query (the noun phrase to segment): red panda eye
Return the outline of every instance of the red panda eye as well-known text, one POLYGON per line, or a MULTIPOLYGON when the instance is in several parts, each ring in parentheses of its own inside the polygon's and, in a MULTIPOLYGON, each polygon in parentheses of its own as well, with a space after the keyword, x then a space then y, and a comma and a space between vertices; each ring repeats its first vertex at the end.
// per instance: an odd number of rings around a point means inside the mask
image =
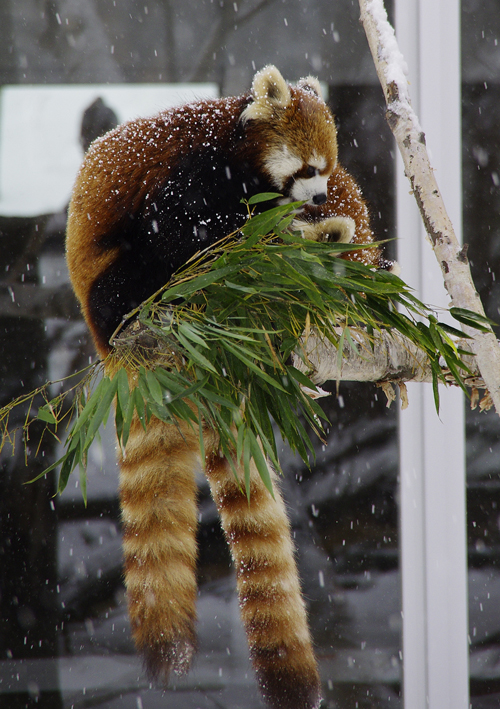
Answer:
POLYGON ((310 177, 314 177, 317 173, 317 169, 314 167, 310 165, 309 165, 306 170, 307 177, 312 178, 310 177))

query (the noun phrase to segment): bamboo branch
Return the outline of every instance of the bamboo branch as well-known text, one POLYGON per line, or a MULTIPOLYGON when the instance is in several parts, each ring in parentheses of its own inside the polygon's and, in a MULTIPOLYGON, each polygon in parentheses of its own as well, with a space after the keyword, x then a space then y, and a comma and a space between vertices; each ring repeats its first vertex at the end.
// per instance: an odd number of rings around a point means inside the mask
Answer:
MULTIPOLYGON (((383 0, 359 0, 362 21, 387 105, 387 120, 396 140, 404 162, 406 174, 409 180, 435 254, 443 274, 444 283, 454 307, 469 309, 484 317, 484 310, 472 280, 467 255, 467 247, 459 244, 442 199, 427 153, 424 136, 410 102, 404 60, 399 50, 392 26, 388 22, 383 0)), ((471 348, 477 358, 477 364, 498 414, 500 414, 500 350, 493 330, 485 334, 463 325, 463 330, 472 337, 471 348)))
MULTIPOLYGON (((406 382, 432 382, 432 369, 426 353, 402 334, 385 330, 370 335, 361 328, 349 327, 350 341, 342 338, 342 327, 335 327, 339 340, 343 342, 341 356, 336 345, 313 331, 302 338, 300 355, 297 351, 292 356, 293 366, 307 375, 319 390, 307 392, 315 399, 330 394, 319 387, 327 381, 345 381, 372 382, 382 387, 389 398, 392 383, 396 384, 403 392, 406 382)), ((171 363, 173 353, 172 346, 153 334, 147 325, 136 320, 129 324, 114 340, 113 344, 123 361, 154 361, 158 364, 171 363)), ((471 352, 470 356, 462 355, 462 361, 471 372, 462 371, 463 384, 472 389, 471 405, 474 409, 478 399, 477 390, 486 388, 477 367, 476 357, 471 352)), ((451 385, 457 385, 455 378, 443 364, 442 371, 446 381, 451 385)), ((470 352, 470 339, 462 339, 455 343, 459 349, 470 352)), ((491 408, 491 400, 489 396, 484 396, 480 408, 491 408)))

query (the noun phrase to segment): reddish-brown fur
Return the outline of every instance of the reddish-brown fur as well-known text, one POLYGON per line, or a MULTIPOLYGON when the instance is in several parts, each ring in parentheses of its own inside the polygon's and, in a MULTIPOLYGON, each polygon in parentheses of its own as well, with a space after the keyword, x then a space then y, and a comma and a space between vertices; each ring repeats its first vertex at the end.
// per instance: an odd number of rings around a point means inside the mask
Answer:
MULTIPOLYGON (((332 116, 319 95, 318 83, 309 78, 290 88, 275 68, 269 67, 255 76, 252 94, 196 103, 122 125, 92 145, 79 173, 70 206, 67 236, 67 258, 72 282, 99 353, 104 358, 112 349, 108 338, 126 314, 167 282, 173 271, 196 252, 242 225, 246 212, 239 199, 258 192, 279 190, 290 200, 299 184, 308 190, 310 169, 316 168, 316 192, 294 224, 306 238, 363 242, 373 241, 366 205, 353 178, 337 162, 336 132, 332 116), (298 164, 298 154, 305 160, 292 176, 286 173, 286 166, 298 164)), ((134 419, 126 449, 120 461, 120 495, 124 528, 125 577, 133 637, 151 676, 166 682, 170 671, 185 672, 196 646, 196 534, 197 518, 195 472, 200 458, 198 431, 185 424, 166 425, 153 417, 146 430, 134 419)), ((235 563, 242 618, 248 635, 250 652, 264 696, 273 709, 316 709, 320 701, 320 683, 307 623, 285 507, 275 481, 273 499, 252 465, 250 503, 237 485, 230 464, 219 455, 217 436, 207 429, 204 437, 205 469, 235 563)), ((377 266, 381 262, 379 249, 366 249, 347 256, 377 266)))
MULTIPOLYGON (((322 220, 338 216, 347 217, 353 220, 355 224, 355 233, 350 243, 363 244, 368 244, 374 241, 374 236, 371 228, 368 208, 359 187, 354 179, 339 163, 330 176, 328 183, 328 199, 326 203, 318 207, 306 207, 302 217, 304 221, 312 220, 315 225, 320 228, 322 220)), ((343 258, 350 260, 357 260, 361 262, 378 268, 382 266, 381 249, 376 247, 361 249, 344 254, 343 258)))
POLYGON ((132 632, 137 647, 144 657, 149 674, 166 682, 171 669, 178 673, 186 671, 196 647, 196 635, 195 631, 197 587, 196 580, 196 540, 197 516, 195 471, 197 464, 198 437, 187 427, 180 431, 152 418, 145 433, 137 418, 133 422, 125 456, 120 460, 120 496, 123 524, 124 567, 132 632))
POLYGON ((251 655, 263 693, 271 705, 280 709, 310 708, 318 706, 320 698, 319 679, 295 562, 287 514, 274 477, 274 500, 265 487, 258 473, 252 465, 249 505, 237 484, 230 465, 214 451, 207 459, 206 472, 232 554, 236 570, 241 615, 247 634, 251 655))

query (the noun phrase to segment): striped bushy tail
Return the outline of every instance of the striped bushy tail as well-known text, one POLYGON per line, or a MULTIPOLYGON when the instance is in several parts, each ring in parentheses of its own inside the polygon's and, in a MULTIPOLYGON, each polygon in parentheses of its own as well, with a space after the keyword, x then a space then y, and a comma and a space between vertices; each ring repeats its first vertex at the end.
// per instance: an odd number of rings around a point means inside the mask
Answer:
POLYGON ((206 472, 235 564, 242 619, 247 633, 251 656, 264 697, 273 709, 316 709, 320 703, 320 682, 308 627, 306 613, 302 597, 287 514, 274 476, 274 499, 265 487, 255 467, 251 464, 251 479, 250 502, 238 486, 232 468, 226 460, 215 453, 207 458, 206 472))
POLYGON ((133 421, 125 453, 121 460, 120 491, 123 525, 124 568, 131 625, 136 647, 143 657, 149 676, 165 683, 171 670, 179 674, 187 671, 196 646, 195 628, 197 587, 196 582, 196 564, 197 556, 196 539, 197 517, 195 472, 199 456, 198 434, 186 426, 167 425, 152 417, 145 432, 137 418, 133 421))

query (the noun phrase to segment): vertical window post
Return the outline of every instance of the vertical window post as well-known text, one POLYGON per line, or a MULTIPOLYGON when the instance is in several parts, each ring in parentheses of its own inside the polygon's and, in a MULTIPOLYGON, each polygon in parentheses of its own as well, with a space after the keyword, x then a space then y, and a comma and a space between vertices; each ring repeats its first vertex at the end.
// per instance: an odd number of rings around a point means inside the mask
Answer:
MULTIPOLYGON (((464 403, 461 391, 440 389, 441 401, 439 418, 435 411, 431 385, 409 385, 409 408, 400 414, 400 513, 403 616, 403 688, 405 709, 468 709, 467 577, 466 540, 464 403)), ((454 0, 399 0, 396 4, 396 32, 400 48, 408 64, 412 102, 423 128, 436 176, 457 235, 461 234, 460 37, 460 4, 454 0)), ((442 282, 441 272, 433 253, 423 237, 423 226, 400 161, 397 172, 398 256, 404 279, 427 304, 446 307, 449 303, 442 282)))

